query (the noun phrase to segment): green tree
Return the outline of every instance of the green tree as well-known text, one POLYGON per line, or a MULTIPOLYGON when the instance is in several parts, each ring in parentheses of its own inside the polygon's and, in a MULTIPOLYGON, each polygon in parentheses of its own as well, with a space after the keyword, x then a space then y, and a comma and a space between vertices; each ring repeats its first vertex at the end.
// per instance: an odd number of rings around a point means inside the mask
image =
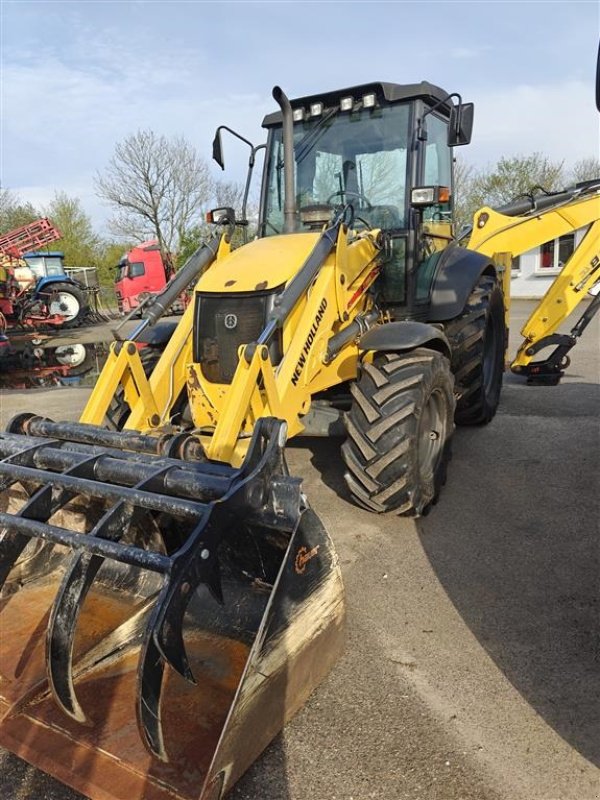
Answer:
POLYGON ((99 243, 97 250, 97 261, 96 266, 100 285, 107 288, 112 288, 114 284, 116 267, 118 263, 127 251, 136 245, 134 242, 123 243, 110 240, 104 240, 99 243))
POLYGON ((53 200, 43 213, 50 218, 54 225, 58 228, 62 235, 53 247, 64 252, 66 266, 73 267, 98 266, 100 239, 94 232, 90 218, 83 210, 79 199, 70 197, 64 192, 57 192, 53 200))
POLYGON ((10 189, 2 188, 0 191, 0 234, 3 234, 39 219, 43 215, 29 202, 24 202, 10 189))
POLYGON ((454 175, 454 228, 457 234, 466 226, 471 225, 473 214, 478 206, 474 206, 473 193, 473 185, 475 174, 475 170, 473 166, 467 163, 463 157, 459 155, 455 158, 454 175))
POLYGON ((477 170, 459 159, 455 187, 455 213, 456 229, 465 224, 470 225, 475 211, 482 206, 498 207, 506 204, 520 196, 535 194, 541 191, 556 191, 564 187, 564 173, 563 162, 557 163, 540 153, 534 153, 528 156, 503 157, 493 167, 477 170))
POLYGON ((502 157, 493 169, 477 173, 473 178, 470 195, 477 206, 487 205, 497 207, 508 203, 517 197, 534 193, 542 189, 549 192, 562 188, 564 179, 563 162, 553 162, 546 156, 540 153, 534 153, 528 156, 502 157))
POLYGON ((578 160, 574 165, 571 172, 569 182, 573 184, 590 180, 596 180, 600 181, 600 160, 596 157, 589 157, 578 160))

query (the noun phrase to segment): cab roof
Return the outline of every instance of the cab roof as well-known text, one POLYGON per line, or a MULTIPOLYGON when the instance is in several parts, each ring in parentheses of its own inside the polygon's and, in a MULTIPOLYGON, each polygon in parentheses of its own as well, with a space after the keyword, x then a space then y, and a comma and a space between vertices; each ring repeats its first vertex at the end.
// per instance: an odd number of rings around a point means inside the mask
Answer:
POLYGON ((60 251, 29 251, 23 254, 22 258, 45 257, 64 258, 64 252, 60 251))
MULTIPOLYGON (((433 104, 446 100, 449 94, 445 90, 426 81, 413 84, 398 84, 386 82, 374 82, 338 90, 311 95, 290 100, 292 109, 303 107, 318 101, 323 102, 325 109, 337 105, 342 97, 351 96, 358 100, 365 94, 375 93, 379 100, 383 100, 388 103, 418 99, 422 99, 433 104)), ((281 110, 265 115, 262 125, 266 128, 281 124, 282 120, 281 110)), ((452 105, 451 100, 441 106, 448 114, 452 105)))

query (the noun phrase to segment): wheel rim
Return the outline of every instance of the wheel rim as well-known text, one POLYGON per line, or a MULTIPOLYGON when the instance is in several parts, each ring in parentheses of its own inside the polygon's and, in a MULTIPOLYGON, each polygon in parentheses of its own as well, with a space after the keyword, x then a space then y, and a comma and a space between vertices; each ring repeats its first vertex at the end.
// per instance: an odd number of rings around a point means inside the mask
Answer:
POLYGON ((436 389, 431 392, 424 407, 419 420, 418 443, 419 469, 422 479, 430 480, 434 474, 442 455, 446 439, 447 420, 445 395, 440 389, 436 389))
POLYGON ((56 348, 55 353, 56 360, 62 365, 73 367, 79 366, 85 361, 86 355, 86 347, 82 344, 79 343, 71 345, 67 345, 56 348))
POLYGON ((50 316, 59 315, 64 317, 66 321, 70 321, 76 317, 80 309, 80 304, 75 296, 67 292, 57 292, 52 298, 49 304, 50 316))

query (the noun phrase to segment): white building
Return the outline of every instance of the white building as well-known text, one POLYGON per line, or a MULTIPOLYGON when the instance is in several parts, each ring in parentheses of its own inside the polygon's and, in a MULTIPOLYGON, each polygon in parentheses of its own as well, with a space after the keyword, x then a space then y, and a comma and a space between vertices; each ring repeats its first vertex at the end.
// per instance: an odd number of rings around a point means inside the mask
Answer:
POLYGON ((566 262, 585 235, 587 227, 548 242, 527 252, 515 259, 513 263, 511 287, 511 296, 515 298, 541 298, 545 293, 566 262))

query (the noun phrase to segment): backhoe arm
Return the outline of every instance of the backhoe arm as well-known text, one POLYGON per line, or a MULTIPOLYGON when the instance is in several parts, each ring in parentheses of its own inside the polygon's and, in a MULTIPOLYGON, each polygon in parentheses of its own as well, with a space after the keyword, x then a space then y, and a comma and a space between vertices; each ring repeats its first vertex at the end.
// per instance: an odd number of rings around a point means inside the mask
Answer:
POLYGON ((600 277, 600 183, 596 182, 582 187, 533 200, 527 212, 526 206, 530 201, 518 201, 499 210, 483 207, 475 216, 469 247, 504 263, 541 244, 577 230, 587 229, 579 244, 521 330, 524 339, 511 366, 513 372, 526 375, 531 382, 557 384, 569 362, 567 353, 575 343, 600 306, 600 300, 595 298, 569 334, 565 335, 556 334, 557 329, 577 307, 600 277), (556 346, 550 356, 542 361, 533 361, 537 353, 548 346, 556 346))

